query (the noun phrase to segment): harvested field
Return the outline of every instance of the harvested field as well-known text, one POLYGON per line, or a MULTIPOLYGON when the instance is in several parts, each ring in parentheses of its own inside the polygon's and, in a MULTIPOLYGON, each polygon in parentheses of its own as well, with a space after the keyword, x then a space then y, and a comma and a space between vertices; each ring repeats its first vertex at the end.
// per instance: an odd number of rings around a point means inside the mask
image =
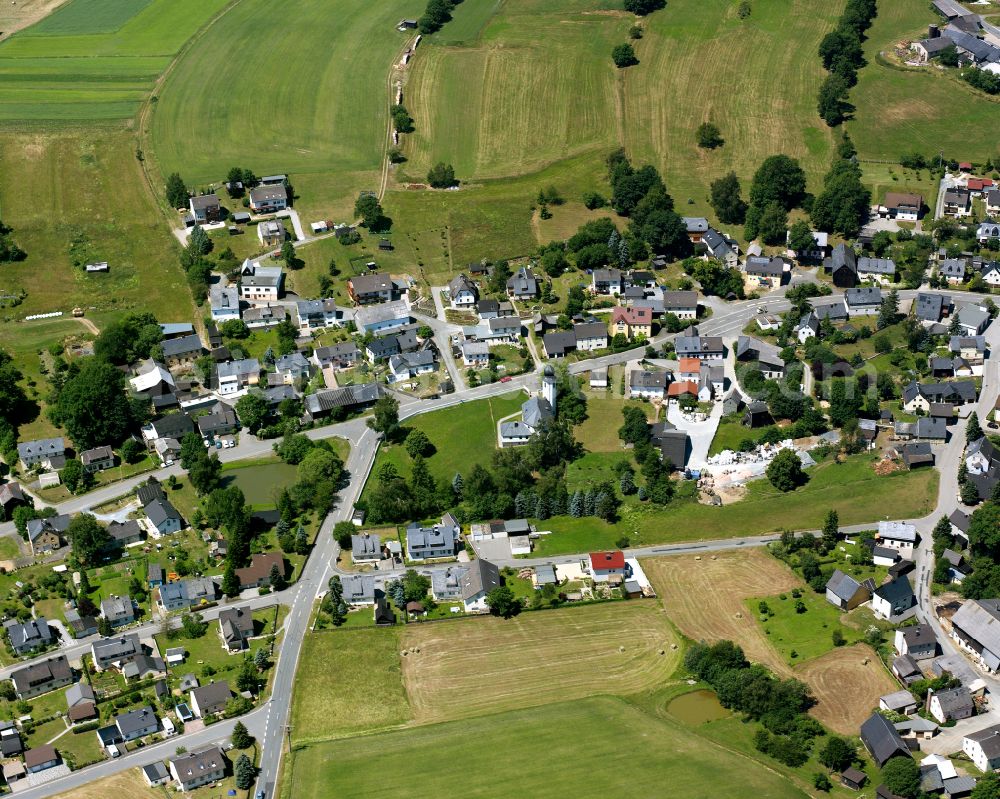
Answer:
POLYGON ((662 684, 677 666, 678 654, 669 648, 676 640, 661 609, 655 602, 632 601, 525 614, 510 621, 487 617, 445 623, 407 626, 400 632, 404 649, 419 648, 402 659, 404 683, 417 724, 593 696, 602 693, 629 694, 662 684))
POLYGON ((849 647, 839 648, 803 664, 794 670, 796 676, 808 684, 817 700, 816 706, 809 712, 829 729, 841 734, 854 735, 861 724, 878 704, 879 697, 898 688, 871 648, 864 643, 849 647))
POLYGON ((698 562, 692 556, 645 559, 642 564, 669 616, 685 635, 695 640, 731 640, 742 646, 749 660, 764 663, 780 674, 787 675, 791 672, 782 658, 767 641, 754 617, 748 612, 744 602, 749 597, 776 594, 802 585, 801 580, 788 568, 761 548, 746 551, 721 553, 716 556, 703 556, 698 562))
POLYGON ((87 783, 72 790, 59 795, 56 799, 104 799, 110 796, 126 796, 130 799, 160 799, 164 796, 163 789, 148 787, 142 777, 138 768, 126 770, 111 776, 87 783))

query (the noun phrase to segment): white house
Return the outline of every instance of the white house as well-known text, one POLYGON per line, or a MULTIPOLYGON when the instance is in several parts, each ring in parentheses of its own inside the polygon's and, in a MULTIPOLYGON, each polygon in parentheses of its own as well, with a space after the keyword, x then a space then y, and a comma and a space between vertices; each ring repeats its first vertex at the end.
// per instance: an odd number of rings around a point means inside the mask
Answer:
POLYGON ((239 292, 236 286, 223 286, 219 284, 215 284, 211 287, 210 294, 211 317, 213 321, 222 322, 228 319, 240 319, 239 292))
POLYGON ((663 307, 664 313, 671 314, 682 320, 693 320, 697 319, 698 296, 696 291, 663 291, 663 307))
POLYGON ((490 348, 488 342, 465 340, 460 347, 464 366, 485 368, 489 362, 490 348))
POLYGON ((615 551, 593 552, 589 554, 589 565, 592 578, 595 582, 606 582, 613 576, 619 576, 624 580, 626 572, 626 566, 624 554, 620 549, 615 551))
POLYGON ((872 595, 871 606, 875 615, 879 618, 893 622, 897 622, 907 619, 915 614, 917 601, 909 582, 904 575, 900 575, 890 582, 877 587, 872 595))
POLYGON ((971 759, 978 769, 984 773, 1000 768, 1000 723, 965 735, 962 741, 962 751, 971 759))
POLYGON ((474 283, 467 278, 464 274, 459 274, 451 280, 448 287, 451 306, 457 309, 469 309, 474 308, 478 300, 478 292, 474 283))
POLYGON ((480 612, 488 610, 486 599, 490 591, 501 585, 500 573, 497 566, 483 559, 479 558, 471 562, 460 578, 460 589, 463 602, 466 612, 480 612))
POLYGON ((282 294, 284 276, 282 268, 277 266, 262 266, 258 263, 248 259, 243 262, 240 271, 240 296, 242 300, 251 301, 276 302, 282 294))
POLYGON ((902 558, 912 559, 917 537, 916 527, 911 524, 901 522, 881 521, 878 527, 878 538, 880 546, 897 550, 902 558))

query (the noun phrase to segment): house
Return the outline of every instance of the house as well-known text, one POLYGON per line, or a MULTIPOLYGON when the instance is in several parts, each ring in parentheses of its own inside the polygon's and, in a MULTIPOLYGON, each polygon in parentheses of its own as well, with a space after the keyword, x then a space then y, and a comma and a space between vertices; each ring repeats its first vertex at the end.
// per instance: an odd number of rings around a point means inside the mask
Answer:
POLYGON ((892 283, 896 273, 896 265, 892 259, 884 258, 876 258, 864 256, 856 259, 858 278, 871 280, 883 284, 892 283))
POLYGON ((488 343, 480 341, 471 341, 467 340, 462 342, 460 348, 464 365, 469 367, 484 368, 489 365, 490 348, 488 343))
POLYGON ((553 359, 564 357, 570 352, 574 351, 576 347, 576 335, 571 331, 552 331, 544 335, 543 340, 543 348, 547 358, 553 359))
POLYGON ((821 324, 819 316, 813 311, 808 311, 799 321, 793 331, 800 344, 804 344, 811 338, 817 337, 821 330, 821 324))
POLYGON ((629 398, 656 399, 662 400, 665 396, 667 383, 667 372, 659 370, 653 371, 637 370, 629 371, 629 398))
POLYGON ((254 629, 252 614, 243 608, 226 608, 220 612, 218 619, 220 637, 226 650, 231 653, 241 651, 246 648, 249 640, 253 635, 254 629))
POLYGON ((200 337, 196 334, 189 335, 163 341, 161 346, 165 362, 169 365, 178 365, 187 363, 201 356, 204 348, 200 337))
POLYGON ((442 519, 442 523, 429 528, 422 527, 416 523, 411 523, 406 529, 406 547, 407 559, 414 561, 441 558, 450 558, 455 556, 458 532, 453 525, 446 524, 442 519))
POLYGON ((888 694, 884 695, 879 698, 879 707, 880 709, 904 715, 908 715, 915 712, 920 704, 916 698, 907 690, 901 690, 888 694))
POLYGON ((249 190, 249 208, 256 213, 272 213, 283 210, 288 207, 288 195, 287 188, 280 184, 258 186, 249 190))
POLYGON ((608 335, 607 330, 603 323, 597 322, 586 322, 573 325, 573 332, 576 350, 590 352, 607 348, 608 344, 608 335))
POLYGON ((275 362, 275 373, 281 377, 283 383, 292 385, 297 381, 309 379, 311 371, 311 365, 307 357, 300 350, 280 356, 275 362))
POLYGON ((995 724, 964 736, 962 742, 962 750, 983 773, 1000 769, 1000 724, 995 724))
POLYGON ((218 321, 223 321, 240 318, 239 291, 238 287, 234 285, 223 286, 220 282, 211 286, 209 294, 210 299, 211 319, 218 321))
POLYGON ((880 768, 890 759, 897 756, 909 757, 910 753, 905 743, 891 722, 881 715, 875 713, 862 724, 860 730, 860 736, 864 745, 880 768))
POLYGON ((168 761, 171 776, 180 790, 190 791, 202 786, 224 779, 226 773, 227 761, 221 748, 217 744, 207 748, 184 754, 168 761))
POLYGON ((102 671, 112 666, 120 668, 126 663, 143 654, 143 649, 137 634, 132 633, 123 636, 102 639, 93 643, 91 647, 91 654, 95 670, 102 671))
POLYGON ((380 536, 364 533, 357 535, 351 535, 351 554, 353 563, 366 563, 377 562, 381 560, 381 543, 380 536))
POLYGON ((650 438, 652 445, 660 450, 661 462, 670 469, 684 469, 690 454, 690 441, 685 431, 676 429, 669 421, 664 420, 651 426, 650 431, 650 438))
POLYGON ((858 791, 862 789, 868 780, 866 773, 852 766, 844 770, 840 775, 840 781, 842 785, 852 790, 858 791))
POLYGON ((959 325, 966 336, 980 336, 990 323, 991 319, 989 313, 983 308, 977 305, 969 304, 962 304, 956 310, 959 325))
POLYGON ((664 313, 671 314, 682 320, 693 320, 697 319, 698 295, 696 291, 664 291, 662 297, 664 313))
POLYGON ((858 274, 856 256, 853 250, 845 244, 841 243, 834 248, 830 256, 824 259, 824 269, 830 273, 835 286, 843 288, 852 288, 858 284, 858 274))
POLYGON ((980 475, 1000 467, 1000 452, 989 439, 984 436, 967 445, 965 456, 966 468, 970 473, 980 475))
POLYGON ((196 717, 201 718, 213 715, 218 715, 224 712, 228 702, 232 697, 232 693, 226 680, 220 680, 193 689, 190 693, 190 706, 196 717))
POLYGON ((452 279, 448 285, 450 302, 452 307, 458 309, 470 309, 476 305, 478 298, 478 290, 475 284, 463 274, 459 274, 452 279))
POLYGON ((940 724, 971 717, 975 712, 975 706, 968 688, 963 685, 956 688, 930 693, 927 702, 928 711, 940 724))
POLYGON ((11 620, 4 623, 11 649, 18 655, 25 655, 37 649, 53 645, 58 642, 58 636, 54 634, 47 621, 44 617, 39 617, 23 623, 11 620))
POLYGON ((589 557, 589 568, 592 578, 595 582, 608 582, 614 575, 624 580, 627 568, 623 551, 618 550, 612 551, 590 552, 589 557))
POLYGON ((959 187, 954 187, 946 190, 944 194, 943 203, 943 214, 947 216, 963 217, 971 214, 971 194, 968 189, 959 187))
POLYGON ((961 258, 950 258, 939 262, 937 270, 939 276, 947 280, 949 284, 956 285, 962 283, 965 278, 967 264, 965 260, 961 258))
POLYGON ((242 318, 247 327, 252 330, 259 329, 267 329, 278 325, 288 317, 288 311, 284 306, 273 304, 264 304, 249 308, 243 311, 242 318))
POLYGON ((34 556, 54 551, 63 545, 63 536, 68 528, 71 518, 67 513, 62 515, 39 519, 31 519, 27 522, 26 529, 29 545, 34 556))
POLYGON ((742 422, 743 425, 749 428, 754 428, 774 423, 773 422, 767 403, 761 400, 757 400, 747 403, 742 422))
POLYGON ((362 334, 371 332, 377 334, 403 327, 410 323, 411 318, 408 306, 404 300, 396 300, 380 304, 360 307, 355 314, 355 323, 358 330, 362 334))
POLYGON ((876 617, 893 622, 901 621, 914 615, 916 611, 917 599, 908 580, 905 576, 901 575, 890 581, 876 588, 872 594, 871 606, 876 617))
POLYGON ((250 566, 236 570, 236 574, 239 581, 241 590, 270 586, 270 577, 272 570, 276 565, 280 573, 284 574, 285 566, 283 553, 279 551, 273 551, 265 553, 252 555, 250 566))
POLYGON ((913 304, 914 313, 917 319, 923 322, 937 323, 941 320, 943 312, 946 306, 945 299, 942 295, 936 294, 918 293, 917 297, 913 304))
POLYGON ((389 626, 394 625, 396 620, 395 614, 384 597, 381 596, 376 598, 373 612, 374 622, 376 626, 389 626))
POLYGON ((79 682, 71 685, 66 692, 67 706, 69 710, 85 705, 90 705, 92 710, 96 700, 96 696, 91 686, 85 682, 79 682))
POLYGON ((596 294, 617 296, 621 293, 623 288, 622 273, 619 269, 605 269, 595 269, 592 274, 591 291, 596 294))
POLYGON ((961 584, 964 580, 972 571, 970 567, 966 562, 962 554, 951 549, 946 548, 941 555, 942 561, 949 563, 949 575, 951 582, 957 583, 961 584))
POLYGON ((709 227, 702 236, 701 243, 705 245, 706 256, 717 259, 727 268, 737 268, 739 261, 739 248, 737 242, 709 227))
POLYGON ((611 325, 611 335, 623 334, 630 339, 642 336, 647 339, 652 338, 652 311, 648 308, 632 307, 617 307, 613 309, 611 325))
POLYGON ((194 219, 195 224, 200 225, 220 221, 221 217, 221 205, 217 196, 213 193, 192 197, 189 200, 189 210, 194 219))
POLYGON ((404 381, 420 375, 434 372, 437 368, 434 350, 427 349, 416 352, 406 353, 392 356, 389 360, 390 382, 404 381))
POLYGON ((162 659, 141 653, 121 667, 121 672, 127 683, 154 678, 163 678, 166 674, 166 667, 162 659))
MULTIPOLYGON (((813 243, 807 248, 794 253, 795 257, 801 261, 822 261, 827 254, 828 246, 828 233, 821 231, 812 231, 813 243)), ((790 241, 790 232, 786 234, 786 247, 790 241)))
POLYGON ((142 766, 141 771, 147 786, 151 788, 163 785, 170 781, 170 773, 165 765, 160 760, 156 762, 142 766))
POLYGON ((960 510, 956 509, 949 518, 952 535, 965 547, 969 546, 968 532, 970 520, 970 516, 960 510))
POLYGON ((750 336, 740 335, 737 340, 735 355, 736 360, 740 362, 758 362, 760 370, 766 379, 780 379, 784 377, 785 371, 785 362, 780 356, 780 351, 776 346, 750 336))
MULTIPOLYGON (((985 192, 985 197, 986 213, 991 216, 994 216, 1000 214, 1000 190, 995 188, 985 192)), ((999 233, 997 237, 1000 237, 999 233)))
POLYGON ((860 583, 851 576, 836 568, 826 584, 826 598, 828 602, 843 610, 849 611, 869 600, 871 595, 869 585, 860 583))
POLYGON ((682 220, 685 225, 687 235, 692 244, 700 244, 704 236, 709 229, 709 223, 706 218, 696 217, 683 217, 682 220))
POLYGON ((25 667, 11 673, 10 677, 17 699, 24 700, 67 686, 73 682, 73 674, 65 655, 59 655, 42 661, 36 661, 25 667))
POLYGON ((992 673, 1000 670, 1000 600, 993 599, 967 600, 952 617, 951 636, 978 664, 992 673))
POLYGON ((162 610, 167 611, 179 610, 214 601, 216 597, 216 585, 210 578, 192 578, 178 582, 168 583, 160 587, 158 603, 162 610))
POLYGON ((923 197, 918 194, 909 193, 887 192, 882 205, 886 210, 889 217, 904 221, 918 221, 924 204, 923 197))
POLYGON ((899 552, 900 556, 911 560, 917 539, 916 526, 907 523, 883 520, 879 522, 877 538, 881 546, 893 549, 899 552))
POLYGON ((25 472, 37 465, 41 465, 47 468, 58 469, 65 465, 65 453, 66 449, 63 437, 42 439, 19 443, 17 447, 19 460, 25 472))
POLYGON ((123 741, 129 741, 138 739, 159 731, 159 722, 151 707, 147 705, 142 707, 114 717, 114 722, 123 741))
POLYGON ((155 500, 147 505, 144 509, 147 521, 150 526, 154 536, 168 535, 180 531, 184 526, 183 521, 179 513, 168 500, 155 500))
POLYGON ((506 281, 506 290, 509 298, 519 300, 532 300, 536 298, 538 294, 538 282, 536 277, 530 267, 522 267, 506 281))
MULTIPOLYGON (((990 261, 983 263, 980 269, 980 275, 985 283, 994 288, 1000 285, 1000 261, 990 261)), ((999 226, 996 231, 1000 231, 999 226)))
POLYGON ((107 528, 109 539, 107 549, 111 551, 120 550, 143 541, 147 533, 137 520, 132 519, 125 522, 111 521, 107 528))
POLYGON ((114 627, 130 624, 135 621, 135 608, 129 595, 112 596, 100 602, 100 615, 114 627))
POLYGON ((237 393, 251 386, 259 384, 261 371, 260 362, 255 358, 230 361, 218 364, 216 369, 217 379, 217 387, 216 391, 219 396, 229 396, 237 393))
POLYGON ((932 418, 922 417, 917 420, 915 428, 915 436, 919 439, 943 442, 947 439, 947 420, 943 418, 932 418))
POLYGON ((394 299, 395 286, 390 275, 384 272, 373 273, 354 276, 347 281, 348 294, 356 305, 361 305, 388 302, 394 299))
POLYGON ((225 403, 217 402, 212 408, 210 413, 197 418, 197 424, 199 432, 203 438, 210 439, 217 436, 230 434, 240 429, 239 421, 233 408, 225 403))
POLYGON ((354 607, 369 605, 374 605, 377 596, 383 596, 381 590, 376 591, 374 575, 369 574, 346 574, 341 577, 341 581, 344 602, 349 606, 354 607))
MULTIPOLYGON (((981 245, 986 245, 990 239, 1000 239, 1000 224, 993 222, 983 222, 978 225, 976 236, 981 245)), ((1000 190, 994 190, 987 193, 995 204, 1000 205, 1000 190)), ((996 213, 1000 212, 1000 207, 998 210, 990 213, 996 213)))
POLYGON ((56 766, 60 764, 61 760, 56 749, 51 744, 45 744, 29 750, 24 753, 25 768, 28 774, 34 774, 56 766))
POLYGON ((24 753, 24 744, 20 736, 18 729, 13 722, 8 721, 0 722, 0 753, 4 758, 15 757, 24 753))
POLYGON ((691 357, 703 360, 722 360, 724 356, 724 347, 721 336, 699 336, 696 328, 689 328, 683 335, 679 335, 675 341, 676 358, 684 358, 691 357))
POLYGON ((782 258, 778 256, 771 257, 763 256, 750 256, 746 259, 745 270, 747 275, 759 278, 761 283, 772 283, 778 286, 790 272, 790 265, 782 258))
POLYGON ((340 325, 344 320, 345 316, 343 311, 338 308, 334 299, 328 298, 326 299, 304 300, 297 301, 295 306, 300 334, 307 335, 314 331, 340 325))
POLYGON ((896 630, 894 640, 895 649, 899 655, 906 655, 917 661, 934 657, 937 651, 937 642, 933 629, 925 623, 901 628, 896 630))
POLYGON ((313 363, 321 370, 331 367, 335 369, 345 369, 356 365, 361 358, 361 353, 354 341, 348 341, 315 348, 313 354, 313 363))
POLYGON ((490 591, 502 585, 499 569, 497 566, 486 560, 480 558, 471 562, 460 577, 460 593, 466 612, 477 612, 489 610, 486 599, 490 591))
POLYGON ((240 299, 251 302, 276 302, 283 295, 284 271, 280 266, 264 266, 247 258, 240 267, 240 299))
POLYGON ((22 505, 26 505, 28 501, 18 482, 8 482, 0 486, 0 510, 2 510, 4 518, 11 519, 16 508, 22 505))
POLYGON ((336 389, 322 391, 308 395, 304 399, 305 410, 304 418, 310 422, 324 417, 337 408, 353 409, 372 405, 382 394, 382 390, 376 382, 357 385, 351 385, 336 389))
POLYGON ((845 307, 849 317, 868 315, 878 315, 882 302, 882 296, 881 289, 877 286, 863 286, 861 287, 847 288, 844 293, 844 299, 845 307))
POLYGON ((923 674, 916 660, 908 655, 902 655, 893 659, 892 666, 892 673, 905 685, 910 685, 914 682, 923 679, 923 674))

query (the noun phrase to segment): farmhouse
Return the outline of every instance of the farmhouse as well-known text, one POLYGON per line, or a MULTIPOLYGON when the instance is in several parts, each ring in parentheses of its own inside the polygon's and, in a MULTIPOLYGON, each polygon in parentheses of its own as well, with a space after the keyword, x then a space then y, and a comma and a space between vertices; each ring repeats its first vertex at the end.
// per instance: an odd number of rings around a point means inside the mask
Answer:
POLYGON ((288 193, 286 187, 280 183, 271 185, 262 185, 249 190, 249 205, 252 211, 259 213, 271 213, 283 210, 288 207, 288 193))
POLYGON ((991 672, 996 672, 1000 667, 1000 600, 993 599, 967 600, 952 617, 951 637, 965 650, 972 655, 979 665, 991 672))
POLYGON ((995 724, 964 736, 962 742, 962 750, 982 772, 988 772, 1000 768, 1000 724, 995 724))
POLYGON ((928 698, 927 705, 928 712, 939 722, 943 724, 953 720, 958 720, 971 717, 975 711, 975 706, 968 688, 960 686, 956 688, 931 693, 928 698))

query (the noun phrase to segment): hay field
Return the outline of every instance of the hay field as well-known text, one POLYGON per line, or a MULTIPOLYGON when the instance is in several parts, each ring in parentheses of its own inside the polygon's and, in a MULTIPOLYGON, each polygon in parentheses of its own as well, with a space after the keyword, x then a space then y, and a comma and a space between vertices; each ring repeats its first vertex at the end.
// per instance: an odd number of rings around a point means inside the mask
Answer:
POLYGON ((610 693, 629 694, 664 684, 678 663, 678 654, 669 648, 675 639, 661 608, 655 602, 635 601, 523 614, 511 621, 487 617, 448 623, 406 626, 401 635, 403 648, 420 648, 420 652, 403 657, 403 679, 416 721, 421 724, 610 693))
POLYGON ((393 59, 412 35, 396 32, 395 25, 401 17, 416 17, 424 5, 417 0, 404 0, 400 3, 366 3, 359 0, 346 0, 333 6, 321 0, 304 0, 292 7, 259 0, 242 0, 193 45, 166 79, 152 122, 152 145, 164 175, 178 170, 189 182, 222 181, 228 168, 238 163, 261 173, 369 173, 370 178, 359 180, 362 187, 375 188, 385 136, 388 97, 387 78, 393 59))
POLYGON ((809 712, 832 731, 845 735, 855 735, 860 725, 878 705, 879 697, 899 688, 871 648, 864 644, 835 649, 794 669, 794 675, 808 684, 818 703, 809 712))
POLYGON ((164 799, 165 794, 163 788, 150 788, 143 779, 138 768, 120 772, 114 775, 90 782, 63 794, 59 794, 55 799, 105 799, 110 796, 120 796, 132 799, 164 799))
POLYGON ((878 12, 865 47, 868 65, 860 70, 858 84, 851 92, 851 100, 856 106, 855 120, 846 124, 861 157, 896 161, 902 153, 917 151, 930 158, 943 151, 946 157, 958 160, 983 161, 996 155, 996 132, 1000 126, 1000 103, 974 90, 955 76, 954 71, 944 73, 932 68, 913 70, 894 69, 876 62, 877 52, 891 49, 900 41, 917 40, 926 37, 928 23, 940 23, 940 17, 927 4, 898 0, 879 0, 878 12))
MULTIPOLYGON (((612 148, 617 142, 618 73, 610 59, 611 48, 626 37, 631 18, 627 14, 593 13, 610 7, 601 0, 508 0, 484 26, 477 40, 460 47, 436 46, 433 41, 416 55, 413 74, 405 90, 408 108, 416 121, 416 132, 406 137, 404 150, 410 159, 402 171, 418 178, 434 163, 443 160, 454 164, 458 176, 464 180, 512 176, 534 171, 551 162, 594 148, 612 148)), ((463 3, 454 14, 460 22, 467 11, 463 3)))
POLYGON ((227 0, 131 0, 125 3, 108 0, 71 0, 50 16, 0 44, 0 121, 64 122, 124 120, 133 116, 157 79, 186 41, 226 5, 227 0))
POLYGON ((744 603, 750 597, 776 594, 802 585, 801 581, 789 568, 762 549, 718 553, 714 558, 705 554, 697 562, 692 555, 643 559, 642 566, 653 585, 669 617, 685 635, 696 641, 732 640, 741 646, 751 661, 764 663, 779 674, 788 675, 792 672, 777 651, 768 643, 755 618, 747 609, 744 603))
POLYGON ((547 799, 617 795, 624 790, 630 797, 678 796, 687 799, 705 799, 742 794, 779 799, 803 799, 807 795, 774 770, 691 733, 687 728, 652 716, 619 700, 599 697, 478 718, 311 746, 293 752, 290 778, 285 781, 281 795, 290 799, 324 799, 335 796, 369 799, 405 796, 420 799, 456 795, 473 798, 500 797, 547 799))

